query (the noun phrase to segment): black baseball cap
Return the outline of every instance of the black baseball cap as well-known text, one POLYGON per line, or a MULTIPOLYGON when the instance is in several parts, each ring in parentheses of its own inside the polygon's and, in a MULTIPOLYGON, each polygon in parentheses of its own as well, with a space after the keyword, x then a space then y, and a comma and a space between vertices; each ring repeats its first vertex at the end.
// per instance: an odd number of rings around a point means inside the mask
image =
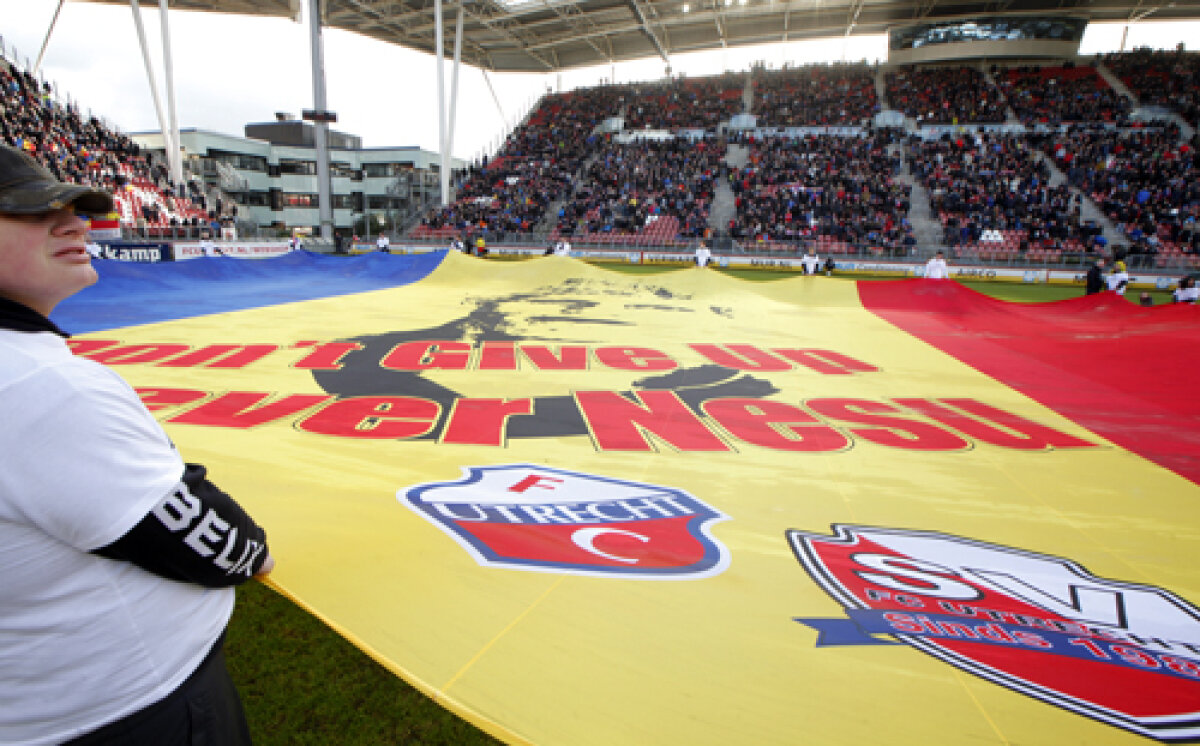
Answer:
POLYGON ((113 197, 107 192, 83 185, 60 182, 43 166, 25 151, 0 143, 0 213, 13 214, 36 214, 50 212, 73 204, 79 213, 91 215, 106 214, 113 210, 113 197))

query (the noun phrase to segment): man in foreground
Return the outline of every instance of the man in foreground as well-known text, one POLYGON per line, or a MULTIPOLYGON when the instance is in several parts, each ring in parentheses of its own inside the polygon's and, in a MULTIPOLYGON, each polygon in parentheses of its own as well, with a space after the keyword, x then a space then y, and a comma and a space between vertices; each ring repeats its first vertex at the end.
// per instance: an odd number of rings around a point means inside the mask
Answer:
POLYGON ((240 701, 225 667, 221 641, 234 604, 234 586, 273 569, 263 530, 228 496, 207 480, 204 466, 183 463, 170 440, 125 381, 103 365, 72 355, 62 331, 47 317, 60 302, 98 280, 85 247, 87 224, 80 215, 111 211, 111 196, 82 186, 61 183, 25 153, 0 144, 0 412, 0 448, 6 459, 0 474, 0 690, 0 744, 248 744, 250 739, 240 701))

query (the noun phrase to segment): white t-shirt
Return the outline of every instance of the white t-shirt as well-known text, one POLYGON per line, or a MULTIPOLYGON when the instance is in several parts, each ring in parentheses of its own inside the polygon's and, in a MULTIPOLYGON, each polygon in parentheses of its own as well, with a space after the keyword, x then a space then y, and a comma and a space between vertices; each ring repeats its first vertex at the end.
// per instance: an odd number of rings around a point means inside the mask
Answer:
POLYGON ((705 246, 701 246, 696 249, 695 256, 696 262, 698 266, 703 267, 707 266, 711 260, 711 250, 705 246))
POLYGON ((164 432, 123 379, 100 364, 73 355, 58 335, 0 330, 0 451, 5 454, 0 476, 0 703, 0 744, 54 744, 90 731, 158 701, 178 687, 202 661, 227 624, 234 602, 233 588, 214 589, 163 579, 130 563, 111 560, 89 553, 122 537, 179 483, 184 465, 164 432))
POLYGON ((802 258, 801 261, 805 269, 806 274, 815 274, 817 268, 820 262, 819 257, 810 253, 806 253, 802 258))
POLYGON ((390 243, 390 239, 385 235, 381 235, 377 237, 376 243, 377 249, 381 251, 389 249, 390 243))
POLYGON ((1197 303, 1200 299, 1200 285, 1187 288, 1178 288, 1174 291, 1173 296, 1175 302, 1186 303, 1197 303))
POLYGON ((935 256, 926 263, 924 277, 927 279, 947 279, 949 276, 948 267, 944 259, 935 256))
POLYGON ((1107 279, 1107 286, 1109 290, 1123 296, 1126 291, 1130 277, 1127 272, 1122 271, 1120 272, 1114 272, 1109 275, 1107 279))

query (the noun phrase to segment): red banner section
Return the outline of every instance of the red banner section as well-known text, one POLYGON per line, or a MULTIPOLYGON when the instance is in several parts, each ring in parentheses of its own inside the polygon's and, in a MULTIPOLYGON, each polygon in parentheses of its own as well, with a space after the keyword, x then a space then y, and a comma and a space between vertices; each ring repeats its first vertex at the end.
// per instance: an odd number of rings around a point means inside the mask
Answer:
POLYGON ((1200 307, 1184 304, 1143 308, 1108 293, 1048 303, 1020 304, 995 300, 952 282, 916 279, 900 281, 858 283, 862 304, 883 319, 986 374, 1014 388, 1120 446, 1200 484, 1200 398, 1196 391, 1200 357, 1200 307))

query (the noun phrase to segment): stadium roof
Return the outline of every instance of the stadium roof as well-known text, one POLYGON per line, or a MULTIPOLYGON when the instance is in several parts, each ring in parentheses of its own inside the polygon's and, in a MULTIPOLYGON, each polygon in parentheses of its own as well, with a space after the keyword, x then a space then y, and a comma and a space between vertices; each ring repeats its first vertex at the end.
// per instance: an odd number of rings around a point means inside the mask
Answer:
MULTIPOLYGON (((471 0, 443 2, 446 54, 451 55, 457 10, 464 9, 463 62, 496 72, 544 72, 658 56, 666 60, 677 53, 855 34, 880 34, 892 26, 985 16, 1067 15, 1094 21, 1129 22, 1152 16, 1154 20, 1200 19, 1198 0, 1157 1, 1135 0, 471 0)), ((435 51, 435 0, 322 0, 325 24, 431 54, 435 51)), ((170 8, 298 18, 303 0, 169 0, 170 8)), ((87 0, 124 5, 128 0, 87 0)))

